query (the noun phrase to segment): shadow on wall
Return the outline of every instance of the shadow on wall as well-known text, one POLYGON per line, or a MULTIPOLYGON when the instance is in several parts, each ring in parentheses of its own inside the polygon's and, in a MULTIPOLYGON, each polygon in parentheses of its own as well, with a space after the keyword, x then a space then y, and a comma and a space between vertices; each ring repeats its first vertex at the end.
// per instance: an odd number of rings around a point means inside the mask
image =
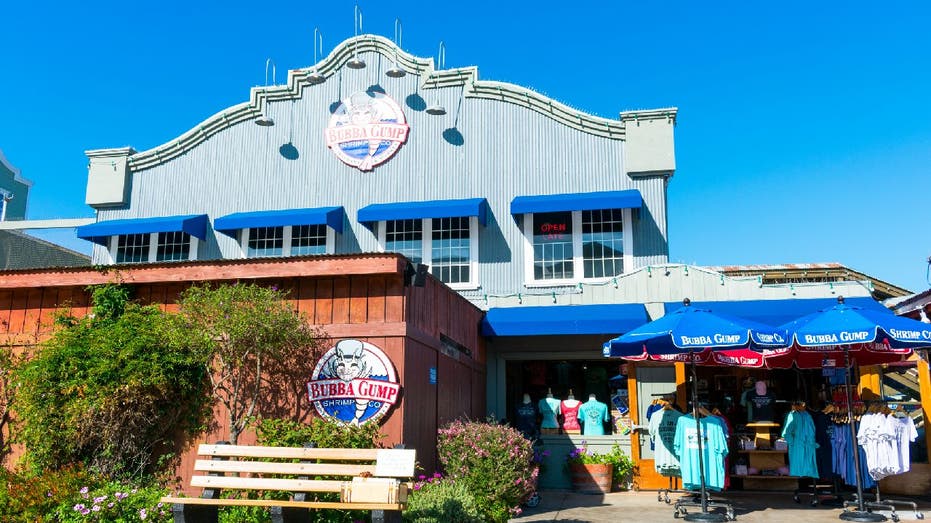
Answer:
POLYGON ((639 209, 634 209, 634 251, 637 256, 647 257, 658 256, 663 256, 668 257, 668 236, 664 237, 653 215, 648 207, 644 206, 639 209))
POLYGON ((502 233, 500 224, 497 219, 494 213, 488 212, 487 217, 487 223, 484 229, 480 235, 479 263, 509 263, 512 259, 512 253, 502 233))
POLYGON ((350 223, 347 215, 343 212, 343 229, 342 233, 337 235, 338 238, 337 243, 336 254, 345 253, 359 253, 363 251, 354 230, 350 223))

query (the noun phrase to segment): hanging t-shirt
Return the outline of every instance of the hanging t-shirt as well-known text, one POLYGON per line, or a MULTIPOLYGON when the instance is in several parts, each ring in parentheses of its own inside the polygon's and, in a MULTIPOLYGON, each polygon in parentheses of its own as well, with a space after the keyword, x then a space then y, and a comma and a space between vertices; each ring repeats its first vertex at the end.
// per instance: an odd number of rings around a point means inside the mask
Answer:
POLYGON ((897 421, 897 428, 898 451, 900 466, 903 473, 910 471, 910 444, 915 441, 918 435, 913 419, 909 416, 905 416, 901 418, 892 417, 897 421))
POLYGON ((533 403, 522 403, 515 405, 515 428, 516 428, 525 435, 529 437, 535 434, 536 430, 536 424, 537 410, 533 403))
POLYGON ((648 428, 651 445, 654 450, 654 465, 657 472, 665 476, 680 476, 680 463, 674 449, 675 437, 678 420, 683 414, 673 409, 661 409, 653 413, 649 420, 648 428))
POLYGON ((755 390, 751 390, 747 395, 747 401, 752 406, 752 410, 748 416, 748 422, 772 422, 774 419, 774 413, 773 409, 774 403, 774 397, 768 393, 763 395, 758 394, 755 390))
POLYGON ((713 417, 706 417, 701 419, 702 447, 702 454, 698 453, 698 439, 697 435, 698 425, 692 415, 684 415, 678 418, 674 443, 674 451, 679 458, 683 487, 690 490, 699 489, 701 485, 701 477, 700 470, 704 469, 705 483, 708 489, 719 491, 723 490, 725 481, 724 458, 728 452, 728 447, 724 428, 719 420, 713 417))
POLYGON ((815 428, 813 419, 807 411, 790 411, 787 415, 781 435, 785 439, 788 446, 789 474, 793 476, 819 478, 817 464, 816 450, 819 446, 815 439, 815 428))
POLYGON ((561 412, 559 400, 552 397, 545 397, 539 401, 538 406, 542 417, 541 428, 550 429, 554 429, 558 428, 557 415, 561 412))
POLYGON ((563 423, 562 428, 567 431, 572 430, 576 431, 581 430, 581 427, 578 419, 581 402, 574 400, 566 400, 561 403, 561 410, 563 417, 563 423))
POLYGON ((605 435, 604 422, 610 421, 607 405, 594 399, 591 399, 580 406, 579 415, 584 425, 583 430, 583 435, 605 435))
MULTIPOLYGON (((653 414, 663 409, 663 405, 658 403, 652 403, 647 407, 646 414, 646 419, 648 423, 652 421, 653 414)), ((651 436, 650 441, 650 449, 655 451, 655 445, 654 440, 651 436)), ((652 437, 652 431, 651 434, 652 437)))

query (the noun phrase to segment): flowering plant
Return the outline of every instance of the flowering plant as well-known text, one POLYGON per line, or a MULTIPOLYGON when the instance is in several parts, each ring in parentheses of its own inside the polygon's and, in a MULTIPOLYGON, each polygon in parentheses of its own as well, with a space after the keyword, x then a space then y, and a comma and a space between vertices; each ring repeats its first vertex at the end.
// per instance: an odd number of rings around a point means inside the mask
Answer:
POLYGON ((172 517, 169 506, 159 501, 160 497, 165 494, 164 488, 154 487, 135 488, 129 485, 112 482, 94 490, 86 486, 81 488, 77 493, 61 503, 56 511, 56 520, 64 523, 93 522, 106 522, 119 523, 137 521, 170 522, 172 517))
POLYGON ((535 490, 539 469, 534 460, 534 454, 531 442, 522 436, 516 429, 498 424, 467 421, 454 421, 439 431, 437 445, 438 455, 447 476, 462 484, 473 494, 485 521, 504 522, 510 517, 520 513, 520 503, 529 498, 535 490))
POLYGON ((610 453, 601 454, 589 450, 584 440, 581 445, 573 449, 567 456, 567 464, 613 464, 614 460, 610 453))
POLYGON ((584 440, 580 446, 575 448, 567 455, 566 461, 567 465, 584 464, 609 464, 613 465, 613 483, 623 488, 629 484, 635 465, 633 461, 620 447, 616 442, 613 446, 610 451, 602 453, 590 451, 586 445, 584 440))

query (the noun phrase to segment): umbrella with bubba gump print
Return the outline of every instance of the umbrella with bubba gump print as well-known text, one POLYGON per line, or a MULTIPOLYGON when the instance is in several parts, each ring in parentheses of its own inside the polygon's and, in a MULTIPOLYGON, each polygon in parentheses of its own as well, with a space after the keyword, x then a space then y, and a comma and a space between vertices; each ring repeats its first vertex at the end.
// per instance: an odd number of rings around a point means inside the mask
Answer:
MULTIPOLYGON (((852 412, 852 398, 850 380, 850 370, 853 365, 873 365, 897 362, 906 358, 916 349, 926 349, 931 347, 931 325, 907 318, 897 316, 890 311, 868 309, 845 305, 843 297, 839 297, 837 305, 799 318, 780 327, 786 330, 789 341, 788 348, 772 351, 765 358, 766 367, 776 367, 821 368, 830 362, 830 366, 844 366, 847 416, 852 441, 857 441, 852 412)), ((885 516, 867 510, 864 502, 859 451, 853 451, 856 472, 857 500, 856 510, 846 510, 839 515, 841 520, 869 522, 886 520, 885 516)))
MULTIPOLYGON (((785 347, 786 338, 785 331, 705 309, 690 306, 690 300, 685 299, 681 308, 605 343, 602 355, 609 357, 619 357, 633 361, 648 359, 664 361, 683 361, 691 364, 693 417, 695 421, 700 483, 700 502, 701 512, 686 514, 684 518, 689 521, 725 521, 728 517, 733 518, 733 508, 727 503, 709 502, 707 493, 703 457, 702 429, 698 412, 697 365, 706 364, 725 364, 751 366, 761 366, 763 350, 785 347), (727 516, 709 512, 708 507, 726 508, 727 516), (719 356, 730 355, 729 359, 719 356)), ((679 506, 691 504, 681 500, 676 503, 676 518, 683 510, 679 506)))

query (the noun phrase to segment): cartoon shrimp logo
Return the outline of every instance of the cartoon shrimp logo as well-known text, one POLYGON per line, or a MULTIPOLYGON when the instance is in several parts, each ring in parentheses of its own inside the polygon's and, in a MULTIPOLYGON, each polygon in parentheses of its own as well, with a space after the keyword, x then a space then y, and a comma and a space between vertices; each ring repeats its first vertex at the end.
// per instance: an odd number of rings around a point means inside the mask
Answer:
POLYGON ((393 366, 385 354, 375 346, 359 340, 350 339, 340 341, 323 356, 314 369, 308 388, 309 398, 321 416, 332 418, 344 424, 360 425, 381 417, 398 399, 400 389, 393 366))
POLYGON ((362 171, 369 171, 390 158, 407 139, 409 128, 399 105, 391 98, 380 92, 359 91, 348 96, 334 112, 324 133, 327 146, 345 163, 362 171))

